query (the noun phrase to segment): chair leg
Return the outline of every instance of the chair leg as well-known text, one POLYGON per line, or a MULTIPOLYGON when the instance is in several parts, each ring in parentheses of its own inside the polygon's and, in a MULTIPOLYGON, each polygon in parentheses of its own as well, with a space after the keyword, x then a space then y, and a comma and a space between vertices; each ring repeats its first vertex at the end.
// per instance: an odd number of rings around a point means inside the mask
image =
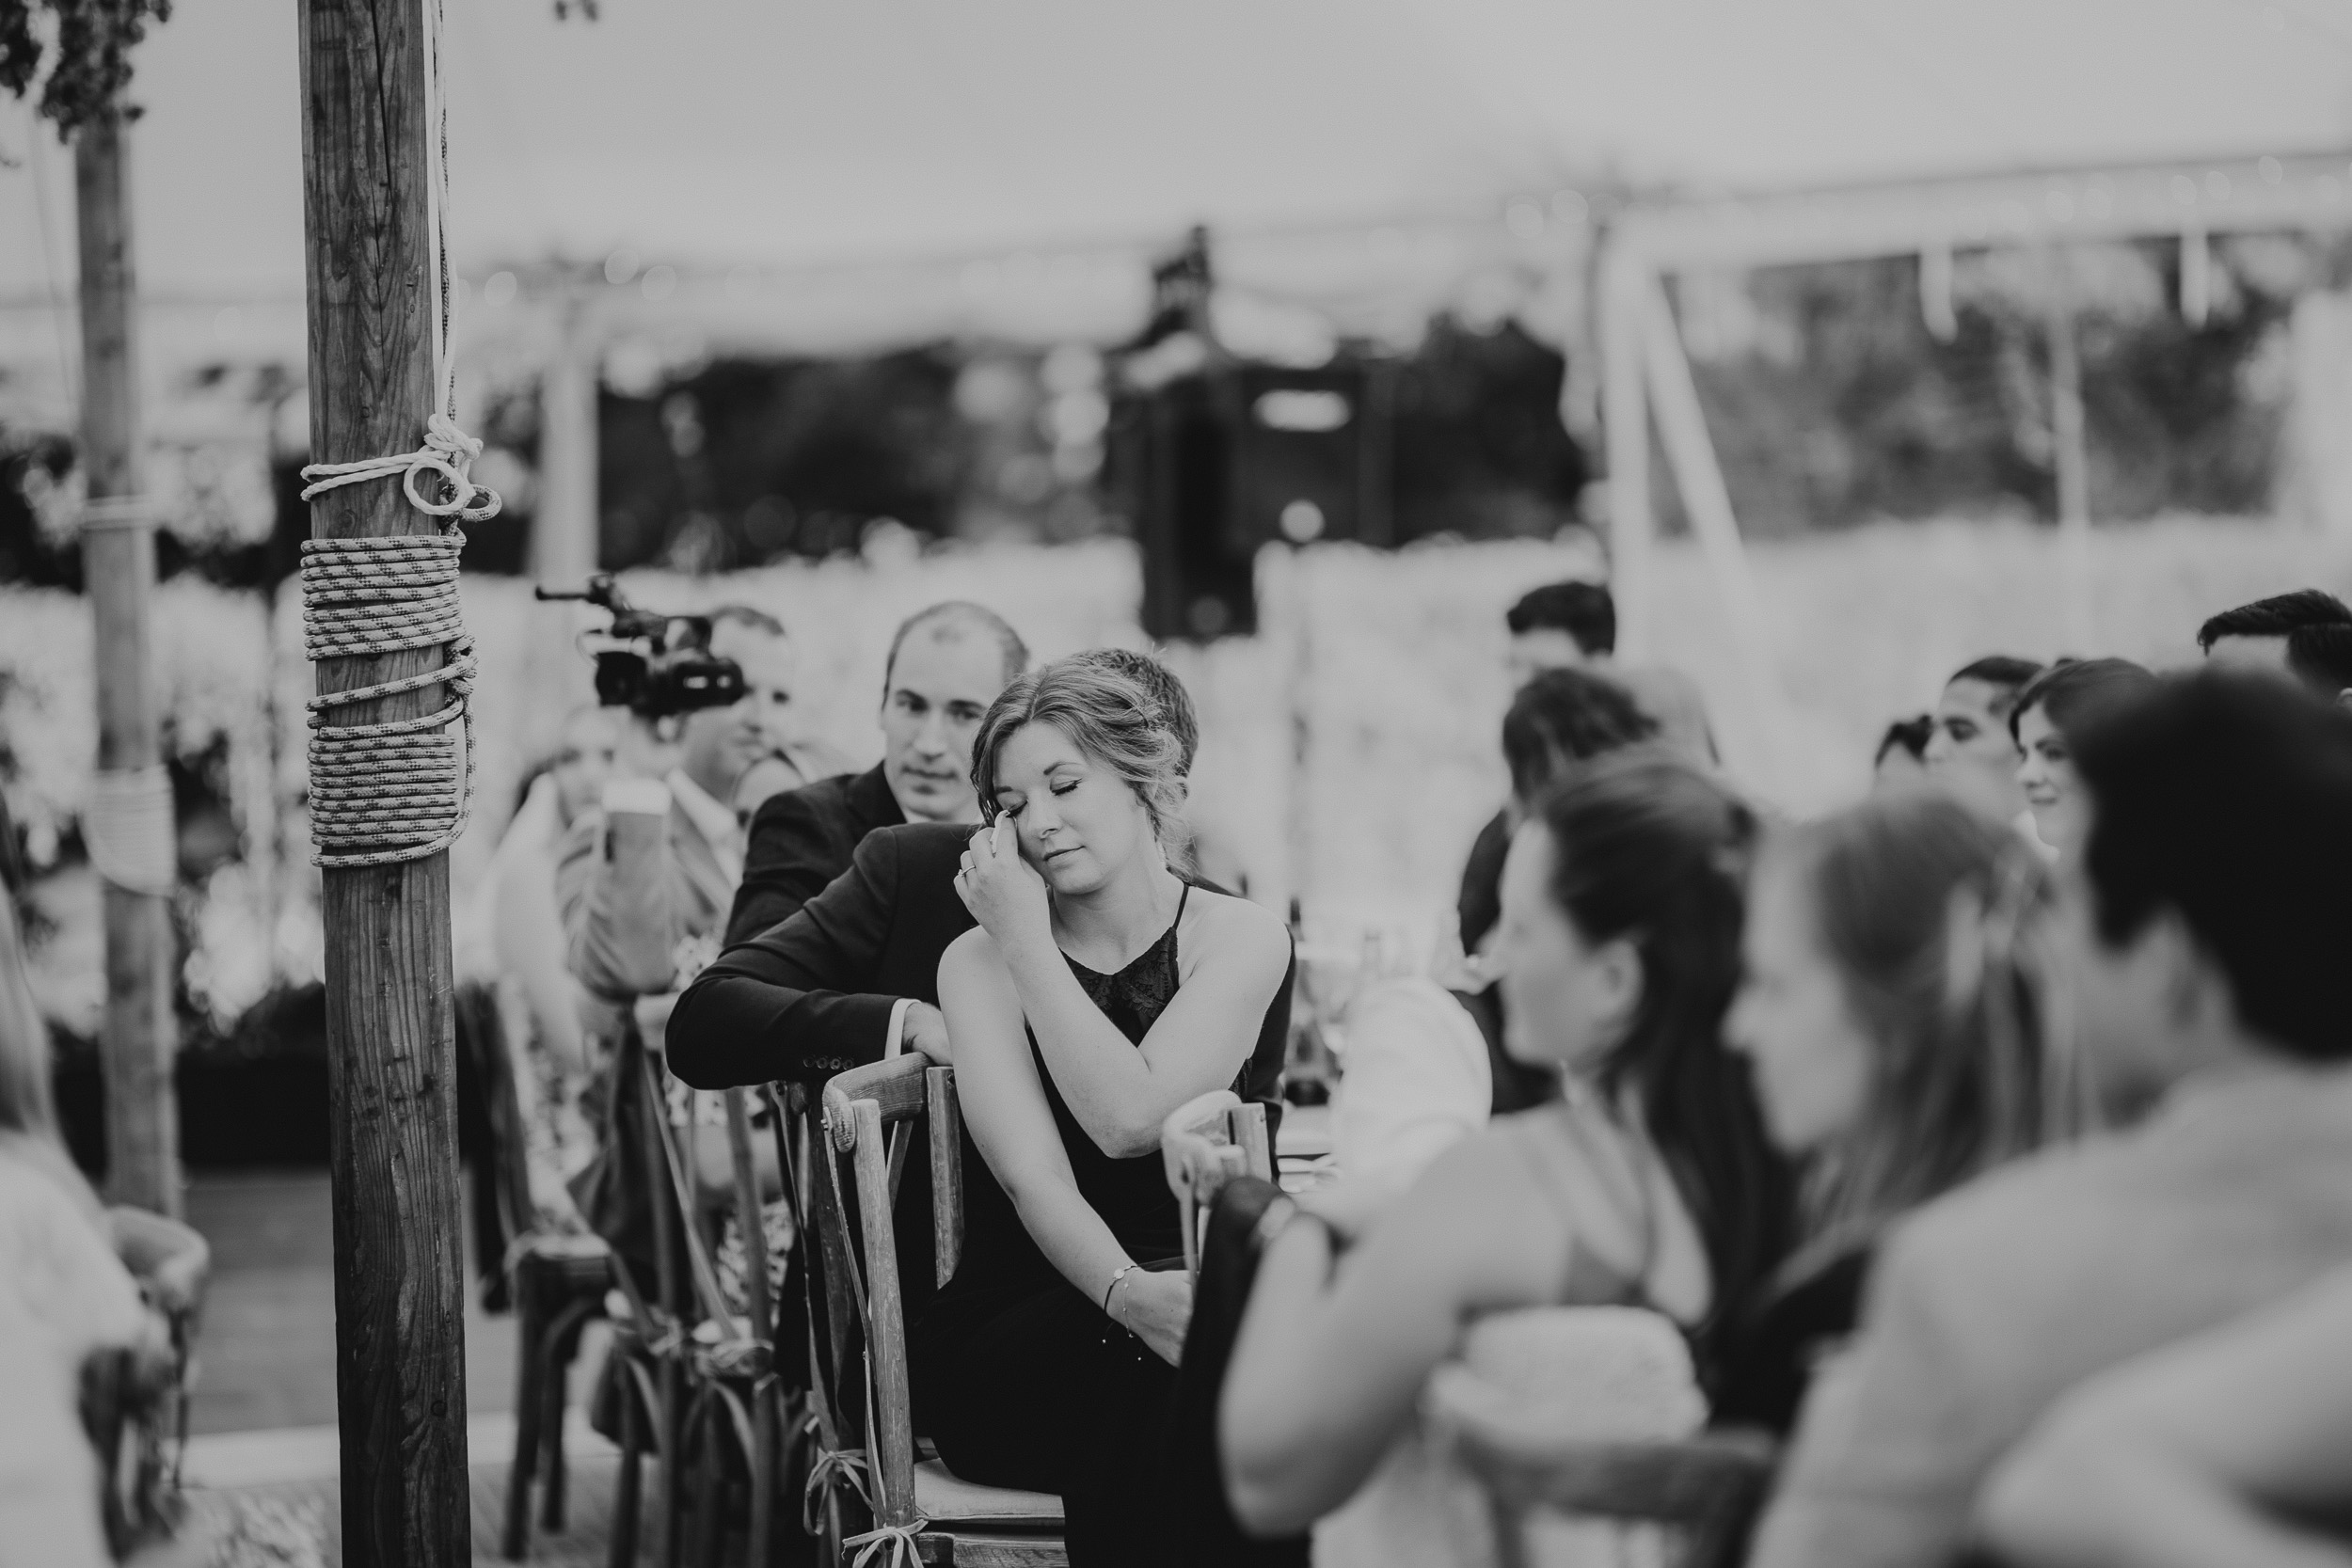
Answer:
POLYGON ((771 1552, 776 1468, 777 1401, 772 1395, 755 1392, 753 1399, 753 1451, 747 1458, 750 1474, 748 1539, 745 1559, 748 1568, 769 1568, 771 1552))
POLYGON ((695 1478, 691 1560, 694 1568, 716 1568, 726 1531, 723 1505, 725 1500, 726 1451, 723 1429, 727 1418, 716 1390, 706 1391, 698 1401, 694 1430, 698 1470, 695 1478))
MULTIPOLYGON (((621 1454, 616 1481, 609 1547, 608 1568, 635 1568, 636 1560, 645 1420, 633 1377, 625 1367, 619 1369, 619 1443, 621 1454)), ((619 1357, 627 1353, 616 1347, 612 1354, 619 1357)))
POLYGON ((531 1482, 537 1464, 543 1401, 541 1389, 545 1351, 540 1296, 528 1263, 518 1270, 514 1285, 518 1344, 515 1449, 508 1481, 502 1551, 508 1560, 520 1561, 528 1545, 531 1482))
POLYGON ((659 1371, 659 1456, 661 1468, 661 1482, 656 1513, 656 1568, 676 1568, 684 1513, 680 1501, 680 1483, 687 1468, 683 1452, 686 1420, 682 1369, 673 1360, 664 1360, 659 1371))
POLYGON ((578 1328, 559 1326, 549 1338, 543 1360, 542 1467, 541 1528, 559 1533, 564 1527, 567 1476, 564 1445, 564 1424, 568 1402, 568 1376, 578 1350, 578 1328))

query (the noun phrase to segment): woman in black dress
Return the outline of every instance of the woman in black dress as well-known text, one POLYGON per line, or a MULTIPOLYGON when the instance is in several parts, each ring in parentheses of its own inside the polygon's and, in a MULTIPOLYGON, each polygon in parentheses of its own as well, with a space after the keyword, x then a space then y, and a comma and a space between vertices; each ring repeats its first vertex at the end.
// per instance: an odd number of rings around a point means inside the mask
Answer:
POLYGON ((2009 828, 1940 793, 1919 790, 1882 796, 1771 841, 1754 875, 1743 948, 1745 977, 1726 1024, 1726 1039, 1751 1060, 1769 1132, 1783 1150, 1808 1158, 1809 1238, 1730 1321, 1711 1397, 1716 1422, 1789 1431, 1816 1361, 1853 1332, 1871 1252, 1885 1229, 1909 1212, 1999 1164, 2081 1131, 2089 1118, 2087 1085, 2073 1057, 2042 1029, 2044 980, 2037 934, 2049 883, 2040 858, 2009 828))
POLYGON ((1200 1093, 1236 1085, 1279 997, 1290 944, 1281 922, 1256 906, 1188 883, 1169 863, 1181 850, 1179 745, 1140 685, 1102 666, 1071 658, 1017 679, 992 706, 975 743, 974 779, 989 824, 975 835, 957 886, 980 923, 943 956, 939 984, 964 1122, 996 1182, 969 1185, 962 1263, 911 1333, 919 1421, 952 1471, 969 1481, 1059 1493, 1073 1565, 1151 1560, 1159 1548, 1158 1452, 1191 1306, 1177 1212, 1157 1151, 1164 1117, 1200 1093))

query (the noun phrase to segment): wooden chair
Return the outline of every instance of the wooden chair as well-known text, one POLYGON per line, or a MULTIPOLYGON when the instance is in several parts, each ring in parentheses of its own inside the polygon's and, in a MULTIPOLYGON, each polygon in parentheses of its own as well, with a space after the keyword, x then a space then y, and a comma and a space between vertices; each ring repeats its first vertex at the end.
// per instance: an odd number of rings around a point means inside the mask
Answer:
POLYGON ((496 1144, 495 1193, 504 1232, 512 1238, 503 1259, 517 1328, 516 1441, 508 1481, 501 1550, 509 1560, 521 1560, 529 1547, 531 1490, 535 1481, 542 1486, 540 1528, 560 1532, 564 1528, 567 1477, 564 1443, 570 1370, 588 1324, 605 1312, 604 1300, 612 1284, 610 1247, 594 1234, 563 1232, 543 1227, 531 1187, 526 1127, 516 1074, 521 1069, 494 1010, 486 1014, 488 1034, 481 1072, 496 1144))
POLYGON ((1684 1441, 1614 1442, 1570 1439, 1447 1398, 1441 1384, 1433 1403, 1489 1499, 1502 1568, 1528 1568, 1534 1563, 1528 1528, 1532 1517, 1544 1511, 1588 1518, 1659 1525, 1679 1540, 1679 1568, 1735 1568, 1744 1554, 1747 1537, 1773 1474, 1775 1445, 1766 1433, 1750 1432, 1708 1433, 1684 1441))
POLYGON ((1197 1279, 1200 1263, 1201 1226, 1226 1182, 1236 1175, 1255 1175, 1269 1181, 1275 1179, 1263 1104, 1244 1101, 1231 1090, 1216 1090, 1194 1099, 1168 1115, 1163 1123, 1161 1149, 1169 1186, 1181 1207, 1184 1263, 1197 1279))
POLYGON ((936 1460, 917 1464, 893 1205, 911 1146, 927 1148, 930 1167, 936 1281, 943 1285, 953 1275, 962 1245, 961 1130, 952 1069, 930 1067, 920 1055, 906 1055, 836 1075, 822 1090, 825 1156, 812 1163, 820 1205, 829 1313, 835 1326, 862 1329, 870 1386, 863 1425, 837 1424, 834 1441, 864 1441, 862 1457, 823 1456, 828 1475, 848 1475, 852 1489, 863 1481, 872 1527, 841 1541, 842 1549, 881 1547, 894 1568, 907 1552, 924 1563, 976 1568, 1057 1568, 1067 1560, 1060 1537, 1061 1501, 1051 1495, 977 1485, 956 1477, 936 1460), (863 1242, 863 1270, 850 1246, 852 1202, 863 1242), (844 1192, 841 1158, 851 1166, 844 1192))
POLYGON ((612 1268, 626 1307, 614 1309, 614 1354, 621 1358, 620 1460, 610 1543, 612 1568, 635 1564, 644 1454, 654 1451, 663 1470, 654 1518, 656 1561, 666 1568, 685 1560, 703 1566, 717 1562, 733 1515, 725 1491, 731 1479, 745 1492, 746 1563, 764 1566, 774 1543, 774 1502, 785 1436, 799 1428, 775 1368, 776 1300, 771 1291, 758 1183, 754 1174, 753 1090, 724 1090, 734 1207, 743 1244, 747 1310, 738 1314, 722 1291, 695 1170, 669 1120, 663 1069, 650 1052, 624 1049, 615 1069, 635 1071, 640 1088, 636 1132, 650 1173, 656 1274, 651 1295, 621 1259, 612 1268))

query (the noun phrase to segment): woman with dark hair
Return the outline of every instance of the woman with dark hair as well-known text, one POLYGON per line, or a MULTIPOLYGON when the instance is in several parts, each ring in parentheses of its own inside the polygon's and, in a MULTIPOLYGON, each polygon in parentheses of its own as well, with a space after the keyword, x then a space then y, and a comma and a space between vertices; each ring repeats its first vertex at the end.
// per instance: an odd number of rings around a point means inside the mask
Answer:
POLYGON ((2084 826, 2082 791, 2072 764, 2070 737, 2084 720, 2107 707, 2153 689, 2156 683, 2151 671, 2122 658, 2061 659, 2034 677, 2020 691, 2009 717, 2009 726, 2023 756, 2016 774, 2042 844, 2060 852, 2078 837, 2084 826))
POLYGON ((967 1185, 962 1263, 912 1328, 918 1420, 953 1473, 969 1481, 1060 1494, 1070 1559, 1074 1567, 1147 1560, 1164 1537, 1159 1453, 1192 1305, 1178 1213, 1158 1153, 1160 1126, 1170 1112, 1212 1089, 1255 1087, 1250 1063, 1281 1048, 1289 934, 1274 915, 1182 877, 1182 746, 1158 704, 1132 678, 1084 657, 1059 660, 1014 680, 989 709, 974 743, 973 780, 988 825, 974 835, 955 884, 979 923, 942 956, 938 987, 965 1126, 994 1180, 967 1185))
POLYGON ((2089 1088, 2073 1054, 2047 1038, 2042 1024, 2047 975, 2039 926, 2049 898, 2047 873, 2014 832, 1947 795, 1917 792, 1879 798, 1768 841, 1751 885, 1744 980, 1725 1030, 1731 1045, 1751 1059, 1770 1133, 1786 1152, 1807 1159, 1806 1239, 1732 1322, 1714 1402, 1715 1421, 1788 1431, 1818 1354, 1852 1332, 1868 1259, 1881 1234, 1901 1215, 1993 1167, 2084 1130, 2090 1118, 2089 1088))
MULTIPOLYGON (((1317 1212, 1311 1197, 1267 1244, 1224 1388, 1219 1427, 1229 1493, 1239 1519, 1258 1533, 1292 1532, 1344 1504, 1413 1427, 1424 1384, 1487 1321, 1513 1308, 1629 1306, 1654 1308, 1705 1347, 1726 1305, 1741 1301, 1781 1263, 1790 1233, 1793 1180, 1767 1136, 1742 1065, 1724 1049, 1721 1027, 1738 980, 1745 863, 1757 828, 1752 812, 1723 786, 1676 759, 1630 752, 1592 762, 1539 802, 1514 838, 1504 873, 1498 947, 1511 1053, 1563 1075, 1558 1101, 1498 1120, 1447 1154, 1342 1259, 1343 1218, 1317 1212)), ((1378 1560, 1477 1561, 1481 1548, 1430 1521, 1393 1514, 1378 1560)))

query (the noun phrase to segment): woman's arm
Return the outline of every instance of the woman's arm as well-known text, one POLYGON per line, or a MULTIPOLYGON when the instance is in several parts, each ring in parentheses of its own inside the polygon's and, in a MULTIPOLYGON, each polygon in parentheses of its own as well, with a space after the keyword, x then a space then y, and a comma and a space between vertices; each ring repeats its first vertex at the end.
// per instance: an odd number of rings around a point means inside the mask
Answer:
POLYGON ((1466 1319, 1477 1312, 1548 1302, 1565 1272, 1565 1238, 1559 1227, 1528 1221, 1550 1211, 1537 1206, 1521 1162, 1489 1134, 1446 1153, 1333 1273, 1327 1228, 1310 1220, 1286 1227, 1263 1256, 1218 1405, 1227 1493, 1242 1523, 1262 1535, 1294 1532, 1343 1504, 1361 1484, 1408 1420, 1427 1376, 1454 1345, 1466 1319))
POLYGON ((1272 914, 1246 901, 1201 893, 1200 914, 1183 939, 1183 984, 1137 1050, 1104 1016, 1081 987, 1055 942, 1043 879, 1021 859, 1010 816, 1000 816, 995 826, 973 835, 969 868, 959 884, 1012 980, 1017 1001, 1066 1104, 1098 1148, 1116 1159, 1154 1151, 1166 1115, 1200 1095, 1230 1084, 1247 1060, 1289 964, 1289 933, 1272 914))
MULTIPOLYGON (((950 944, 940 963, 939 996, 957 1069, 958 1094, 963 1117, 991 1172, 1011 1199, 1027 1231, 1048 1260, 1079 1291, 1099 1305, 1119 1277, 1118 1299, 1110 1304, 1111 1316, 1126 1324, 1137 1275, 1119 1275, 1134 1260, 1080 1193, 1028 1051, 1019 1000, 985 933, 973 930, 950 944)), ((1171 1362, 1183 1327, 1175 1324, 1174 1344, 1163 1350, 1165 1311, 1147 1311, 1131 1325, 1171 1362)), ((1146 1292, 1156 1308, 1167 1281, 1155 1280, 1146 1292)))
POLYGON ((2292 1516, 2340 1517, 2352 1504, 2352 1271, 2346 1271, 2271 1309, 2113 1370, 2069 1395, 1995 1472, 1979 1503, 1979 1529, 2009 1561, 2033 1568, 2095 1568, 2127 1563, 2155 1568, 2224 1562, 2249 1568, 2344 1568, 2352 1563, 2352 1546, 2295 1524, 2292 1516))

